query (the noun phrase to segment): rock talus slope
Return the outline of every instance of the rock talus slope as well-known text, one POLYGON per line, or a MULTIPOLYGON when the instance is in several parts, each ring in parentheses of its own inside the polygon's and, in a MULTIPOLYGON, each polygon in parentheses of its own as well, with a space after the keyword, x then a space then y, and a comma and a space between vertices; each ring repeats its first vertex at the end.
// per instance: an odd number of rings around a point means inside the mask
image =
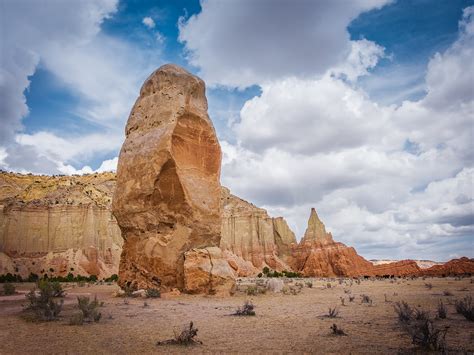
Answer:
POLYGON ((117 171, 117 183, 112 206, 113 212, 121 229, 124 243, 119 270, 120 285, 141 288, 156 287, 185 289, 186 271, 191 269, 189 263, 185 263, 185 253, 192 249, 200 249, 219 246, 221 225, 220 202, 221 190, 220 181, 221 150, 212 123, 207 114, 207 101, 205 95, 205 84, 201 79, 174 65, 165 65, 158 69, 145 81, 127 122, 126 139, 121 149, 117 171))

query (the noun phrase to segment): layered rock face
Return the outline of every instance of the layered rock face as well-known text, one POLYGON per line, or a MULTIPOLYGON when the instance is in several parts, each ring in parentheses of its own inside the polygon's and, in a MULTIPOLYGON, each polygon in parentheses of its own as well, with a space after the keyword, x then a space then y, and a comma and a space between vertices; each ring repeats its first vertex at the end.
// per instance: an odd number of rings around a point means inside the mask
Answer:
POLYGON ((59 176, 53 177, 0 173, 0 255, 0 273, 12 273, 26 277, 31 273, 53 276, 65 276, 70 272, 76 275, 95 275, 102 278, 107 277, 118 272, 118 265, 122 244, 122 240, 118 226, 110 211, 111 195, 115 185, 115 175, 110 173, 79 176, 59 176))
POLYGON ((221 200, 222 212, 222 235, 220 246, 234 271, 239 276, 255 275, 266 266, 277 271, 292 270, 288 263, 291 258, 291 245, 296 243, 296 238, 283 218, 271 218, 264 209, 258 208, 252 204, 231 194, 228 189, 223 188, 221 200))
POLYGON ((453 259, 441 265, 435 265, 427 269, 423 270, 423 275, 428 276, 444 277, 448 276, 461 275, 474 275, 474 259, 470 259, 466 257, 463 257, 458 259, 453 259))
POLYGON ((192 249, 200 249, 219 246, 221 225, 220 202, 221 191, 220 181, 221 150, 211 121, 208 116, 204 81, 175 65, 165 65, 157 70, 145 81, 128 120, 126 128, 126 139, 121 149, 117 172, 117 185, 113 201, 113 212, 121 229, 124 243, 119 270, 120 285, 141 288, 156 287, 185 289, 186 271, 191 269, 185 267, 185 253, 192 249))

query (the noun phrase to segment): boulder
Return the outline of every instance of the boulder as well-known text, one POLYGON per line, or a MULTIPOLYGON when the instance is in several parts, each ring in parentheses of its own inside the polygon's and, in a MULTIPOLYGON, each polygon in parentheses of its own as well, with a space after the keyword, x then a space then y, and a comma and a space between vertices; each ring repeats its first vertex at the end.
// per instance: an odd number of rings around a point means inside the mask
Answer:
POLYGON ((183 290, 185 286, 184 263, 184 254, 192 248, 219 247, 221 225, 220 202, 221 188, 220 184, 221 150, 213 125, 207 114, 207 101, 205 95, 205 85, 202 80, 176 65, 164 65, 153 73, 145 82, 129 117, 126 128, 126 138, 120 153, 117 171, 117 184, 113 200, 112 209, 122 233, 124 242, 119 269, 119 285, 137 288, 154 288, 161 287, 164 292, 173 288, 183 290))
POLYGON ((284 284, 283 280, 275 278, 271 278, 267 283, 266 288, 267 286, 267 289, 275 293, 278 293, 282 291, 284 286, 284 284))
POLYGON ((185 290, 190 293, 195 293, 215 295, 226 296, 234 293, 235 285, 235 279, 234 274, 226 259, 222 253, 221 249, 217 247, 210 247, 199 249, 191 249, 185 253, 184 269, 185 283, 185 290))

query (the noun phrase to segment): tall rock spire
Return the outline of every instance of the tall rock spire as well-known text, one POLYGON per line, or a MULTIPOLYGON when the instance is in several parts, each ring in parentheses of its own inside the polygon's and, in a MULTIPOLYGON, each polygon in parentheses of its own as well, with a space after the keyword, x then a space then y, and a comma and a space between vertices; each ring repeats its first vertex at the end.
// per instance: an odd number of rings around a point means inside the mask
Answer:
POLYGON ((306 230, 303 238, 303 242, 315 241, 323 243, 329 243, 333 242, 331 233, 327 233, 324 225, 322 221, 320 220, 315 208, 312 208, 310 216, 308 222, 308 226, 306 230))

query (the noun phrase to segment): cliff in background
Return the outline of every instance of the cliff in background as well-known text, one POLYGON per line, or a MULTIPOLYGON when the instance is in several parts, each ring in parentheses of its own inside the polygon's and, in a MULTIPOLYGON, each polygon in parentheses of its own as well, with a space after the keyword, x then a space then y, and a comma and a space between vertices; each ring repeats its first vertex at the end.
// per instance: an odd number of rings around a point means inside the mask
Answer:
POLYGON ((111 198, 115 185, 115 174, 108 173, 79 176, 38 176, 7 173, 1 172, 0 180, 0 273, 12 272, 27 277, 30 273, 66 276, 70 272, 76 275, 96 275, 100 277, 106 277, 117 273, 123 241, 115 219, 110 212, 111 198))
MULTIPOLYGON (((115 185, 115 173, 106 173, 77 176, 36 176, 0 172, 0 274, 13 273, 26 277, 31 273, 65 276, 70 272, 76 275, 96 275, 101 278, 117 273, 123 241, 115 219, 111 213, 111 201, 115 185)), ((277 271, 288 270, 298 271, 307 276, 338 276, 411 275, 443 276, 470 273, 474 274, 474 259, 460 258, 444 264, 438 263, 430 267, 421 268, 414 260, 371 262, 358 255, 355 249, 333 240, 314 209, 311 213, 304 237, 298 245, 295 235, 282 217, 273 218, 264 210, 230 193, 224 186, 221 191, 222 222, 220 247, 236 276, 256 275, 266 266, 277 271)))

